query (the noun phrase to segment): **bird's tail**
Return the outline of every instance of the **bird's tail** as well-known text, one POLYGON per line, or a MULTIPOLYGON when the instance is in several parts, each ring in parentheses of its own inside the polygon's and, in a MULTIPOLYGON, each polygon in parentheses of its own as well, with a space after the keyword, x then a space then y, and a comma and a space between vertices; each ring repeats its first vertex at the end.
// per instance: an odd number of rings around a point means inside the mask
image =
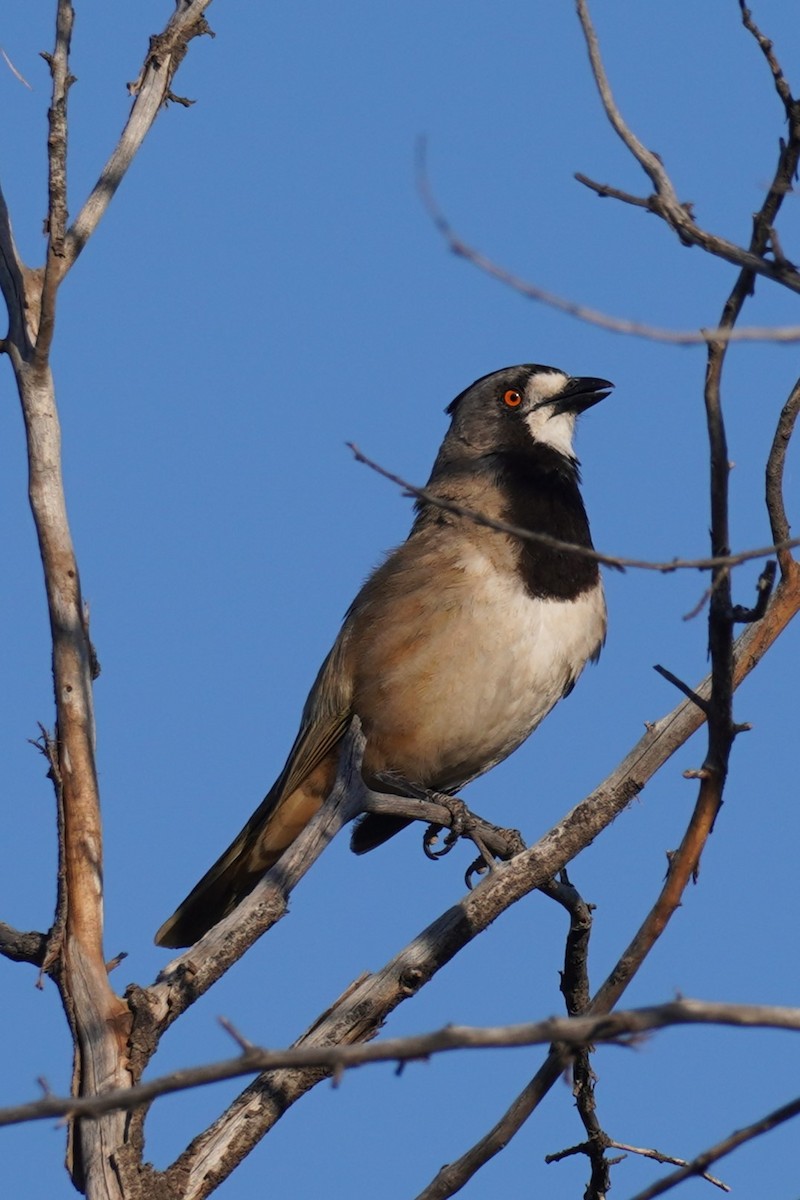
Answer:
MULTIPOLYGON (((320 807, 333 781, 327 778, 328 766, 318 774, 309 776, 302 785, 287 793, 282 775, 236 838, 156 933, 155 942, 162 947, 175 948, 191 945, 233 910, 254 888, 264 874, 272 867, 305 827, 320 807)), ((332 767, 335 772, 335 758, 332 767)))
POLYGON ((174 948, 192 945, 220 920, 231 912, 253 889, 266 870, 280 857, 281 850, 275 851, 272 859, 265 855, 255 856, 254 851, 261 837, 252 831, 249 822, 235 840, 207 872, 157 932, 154 942, 161 947, 174 948))
POLYGON ((354 826, 351 837, 350 846, 353 853, 360 855, 368 852, 384 843, 411 823, 409 819, 389 815, 368 813, 360 817, 354 826))

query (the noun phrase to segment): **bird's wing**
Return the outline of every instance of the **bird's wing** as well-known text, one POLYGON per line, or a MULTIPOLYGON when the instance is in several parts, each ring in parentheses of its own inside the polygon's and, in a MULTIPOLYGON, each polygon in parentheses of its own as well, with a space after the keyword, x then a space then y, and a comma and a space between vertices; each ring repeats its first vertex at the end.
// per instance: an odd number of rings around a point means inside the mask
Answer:
POLYGON ((264 820, 278 807, 284 798, 291 795, 330 753, 345 733, 352 714, 353 684, 348 652, 348 630, 345 626, 322 665, 303 709, 300 728, 283 769, 262 806, 261 816, 264 820), (271 803, 267 811, 264 807, 270 799, 271 803))
POLYGON ((240 902, 319 806, 319 798, 306 802, 301 790, 304 783, 334 750, 345 731, 351 717, 352 678, 348 660, 348 633, 344 629, 321 668, 305 706, 299 731, 282 772, 269 792, 231 844, 212 866, 156 934, 156 944, 168 947, 186 946, 193 943, 240 902))

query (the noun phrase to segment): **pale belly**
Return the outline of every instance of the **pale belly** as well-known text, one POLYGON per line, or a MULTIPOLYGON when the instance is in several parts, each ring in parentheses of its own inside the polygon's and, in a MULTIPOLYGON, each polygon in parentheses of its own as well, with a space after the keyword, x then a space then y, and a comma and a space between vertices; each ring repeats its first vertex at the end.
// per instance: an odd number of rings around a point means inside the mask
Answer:
POLYGON ((376 653, 364 655, 365 672, 357 688, 354 707, 363 721, 367 741, 365 772, 395 772, 411 781, 443 790, 453 790, 495 765, 521 744, 576 680, 588 660, 598 653, 605 634, 605 606, 601 585, 571 601, 531 598, 514 576, 500 576, 478 557, 465 564, 461 587, 453 588, 435 606, 426 601, 411 609, 406 596, 392 621, 375 631, 376 653))

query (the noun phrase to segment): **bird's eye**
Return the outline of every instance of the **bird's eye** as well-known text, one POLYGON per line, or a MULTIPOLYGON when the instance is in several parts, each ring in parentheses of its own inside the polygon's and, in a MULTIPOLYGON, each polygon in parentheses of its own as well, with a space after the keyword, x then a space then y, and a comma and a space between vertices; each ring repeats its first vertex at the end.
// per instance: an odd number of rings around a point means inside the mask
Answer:
POLYGON ((522 397, 519 391, 512 389, 508 389, 503 396, 503 400, 506 406, 513 408, 518 407, 522 401, 522 397))

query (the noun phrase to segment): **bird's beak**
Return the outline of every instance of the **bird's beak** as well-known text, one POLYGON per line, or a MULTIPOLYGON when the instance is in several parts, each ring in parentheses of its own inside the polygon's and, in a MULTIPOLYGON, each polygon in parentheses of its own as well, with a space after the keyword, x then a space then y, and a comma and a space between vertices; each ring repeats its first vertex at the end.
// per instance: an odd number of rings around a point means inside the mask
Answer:
POLYGON ((553 415, 564 413, 582 413, 608 396, 615 386, 610 382, 601 378, 587 377, 575 377, 570 379, 563 390, 552 404, 553 415))

